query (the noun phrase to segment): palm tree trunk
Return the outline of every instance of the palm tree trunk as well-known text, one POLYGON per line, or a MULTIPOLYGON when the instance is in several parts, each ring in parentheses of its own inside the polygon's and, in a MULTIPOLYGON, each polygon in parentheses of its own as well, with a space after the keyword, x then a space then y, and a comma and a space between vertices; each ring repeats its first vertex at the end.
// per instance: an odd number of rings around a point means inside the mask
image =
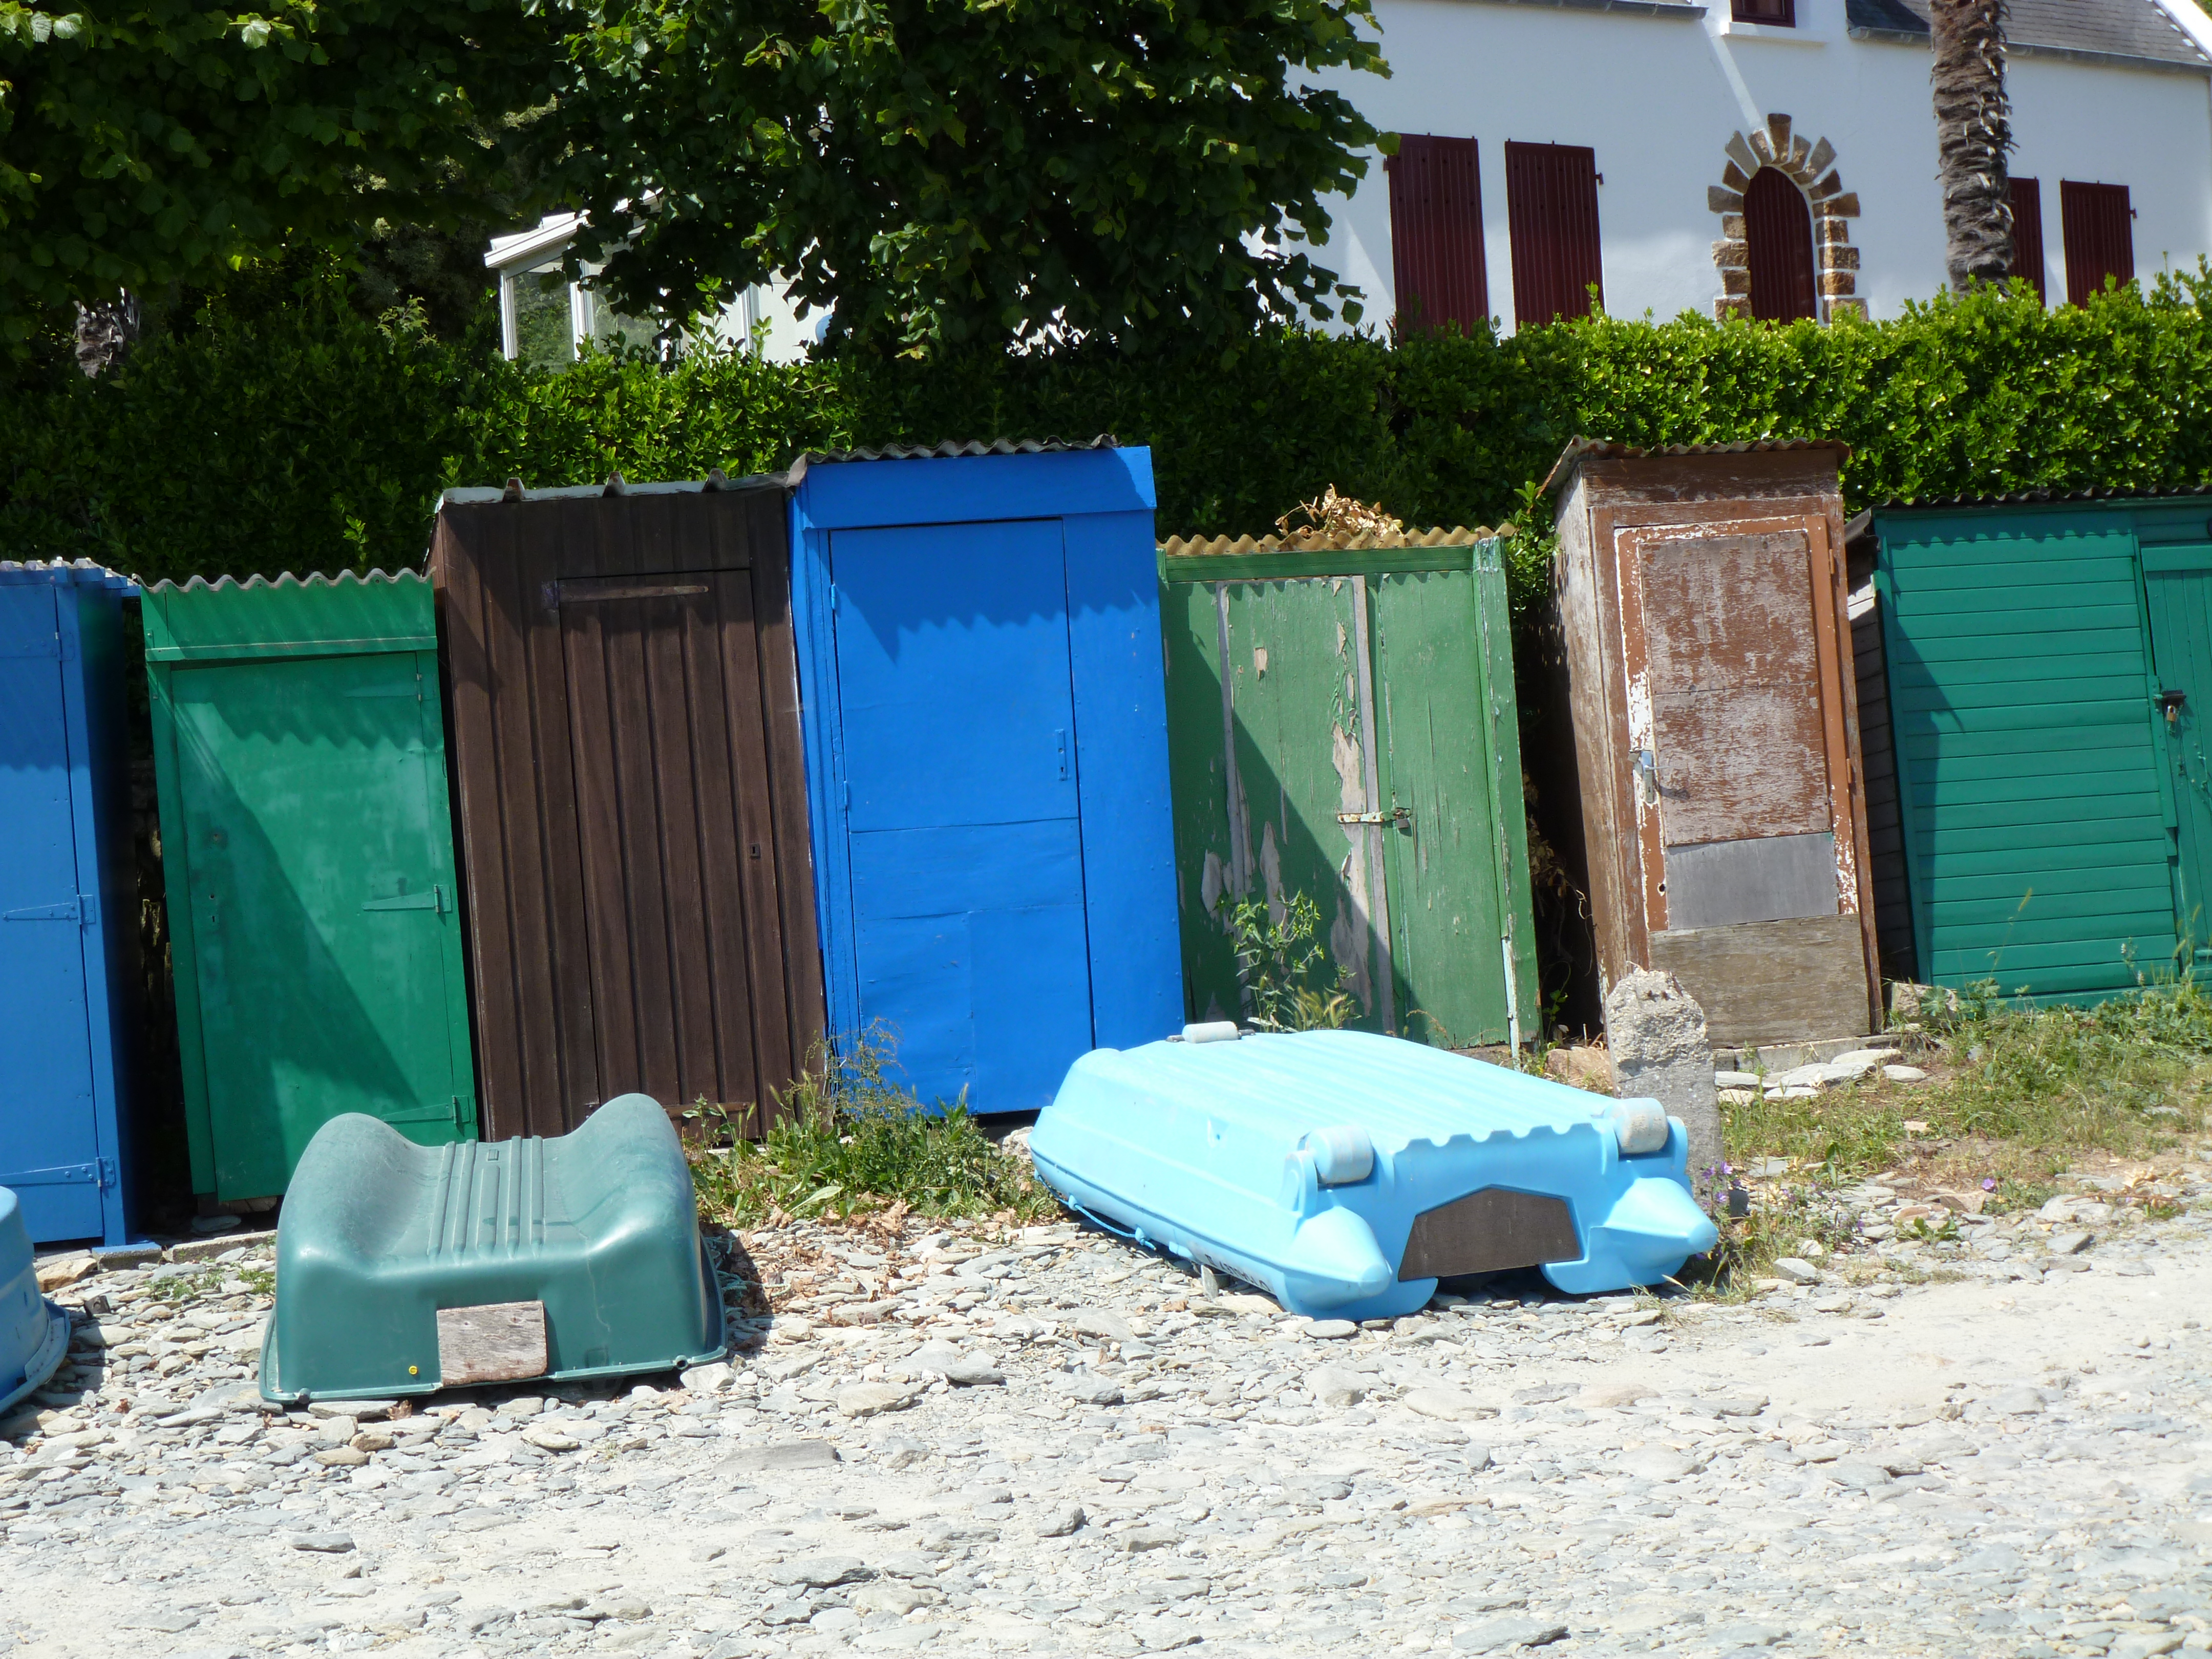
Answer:
POLYGON ((2005 77, 2007 0, 1930 0, 1934 57, 1932 77, 1949 282, 1961 294, 1975 282, 2002 282, 2013 264, 2013 225, 2006 155, 2013 147, 2005 77))
POLYGON ((137 342, 140 332, 140 306, 136 295, 125 291, 113 300, 88 306, 79 303, 76 308, 75 358, 81 371, 89 379, 121 366, 137 342))

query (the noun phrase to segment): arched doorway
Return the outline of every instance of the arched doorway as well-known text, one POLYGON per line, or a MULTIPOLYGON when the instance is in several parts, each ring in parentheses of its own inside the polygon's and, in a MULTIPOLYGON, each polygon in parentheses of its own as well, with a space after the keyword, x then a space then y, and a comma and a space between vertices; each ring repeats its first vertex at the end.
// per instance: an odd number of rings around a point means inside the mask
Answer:
POLYGON ((1781 322, 1814 318, 1818 313, 1819 295, 1814 267, 1812 218, 1804 193, 1784 171, 1768 165, 1754 173, 1742 195, 1748 258, 1750 310, 1754 318, 1781 322))

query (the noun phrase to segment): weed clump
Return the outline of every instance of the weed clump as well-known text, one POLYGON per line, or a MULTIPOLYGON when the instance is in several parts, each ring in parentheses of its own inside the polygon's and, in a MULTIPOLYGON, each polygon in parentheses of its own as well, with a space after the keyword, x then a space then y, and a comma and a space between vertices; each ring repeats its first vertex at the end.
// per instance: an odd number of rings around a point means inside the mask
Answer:
POLYGON ((723 1110, 702 1101, 684 1115, 703 1133, 690 1155, 702 1216, 727 1226, 775 1224, 794 1218, 848 1218, 887 1208, 939 1218, 1037 1219, 1057 1212, 1057 1200, 1035 1180, 1024 1161, 996 1146, 967 1110, 964 1097, 931 1109, 889 1075, 896 1066, 896 1040, 880 1024, 837 1050, 818 1043, 802 1077, 777 1100, 779 1112, 760 1142, 738 1137, 723 1110))

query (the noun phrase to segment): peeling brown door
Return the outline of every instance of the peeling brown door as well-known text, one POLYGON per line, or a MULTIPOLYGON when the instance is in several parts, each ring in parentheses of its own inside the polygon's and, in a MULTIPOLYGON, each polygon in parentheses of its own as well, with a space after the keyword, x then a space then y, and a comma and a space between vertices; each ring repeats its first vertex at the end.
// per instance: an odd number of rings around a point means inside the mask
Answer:
POLYGON ((1852 848, 1850 763, 1839 703, 1822 690, 1835 684, 1837 568, 1823 520, 1796 517, 1621 531, 1619 564, 1638 860, 1653 965, 1673 967, 1692 989, 1717 982, 1707 963, 1755 946, 1771 954, 1778 980, 1795 980, 1795 989, 1765 988, 1767 1005, 1796 997, 1810 1006, 1773 1020, 1782 1030, 1798 1022, 1863 1024, 1868 997, 1852 848))

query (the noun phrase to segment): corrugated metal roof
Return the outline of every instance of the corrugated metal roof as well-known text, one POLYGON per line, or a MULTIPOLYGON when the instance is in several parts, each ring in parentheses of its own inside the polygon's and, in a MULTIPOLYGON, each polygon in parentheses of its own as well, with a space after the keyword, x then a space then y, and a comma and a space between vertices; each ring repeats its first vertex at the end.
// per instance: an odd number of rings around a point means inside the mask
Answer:
POLYGON ((808 466, 866 462, 1003 456, 1107 450, 1121 447, 1118 438, 1107 433, 1085 441, 1068 441, 1055 438, 979 441, 946 441, 933 446, 896 444, 803 453, 792 467, 791 480, 795 486, 808 466))
POLYGON ((1655 447, 1640 447, 1613 441, 1578 436, 1568 442, 1544 482, 1543 489, 1548 493, 1559 484, 1572 464, 1589 456, 1600 459, 1634 459, 1815 451, 1833 451, 1846 458, 1850 453, 1850 446, 1838 441, 1824 439, 1764 440, 1709 445, 1674 445, 1655 447))
POLYGON ((0 585, 28 585, 40 582, 111 586, 125 598, 141 592, 135 578, 88 559, 71 561, 0 561, 0 585))
POLYGON ((1492 530, 1462 526, 1381 534, 1366 533, 1335 538, 1315 532, 1261 537, 1173 538, 1157 544, 1162 556, 1175 557, 1287 552, 1298 553, 1376 550, 1471 547, 1494 537, 1492 530))
POLYGON ((787 474, 777 472, 742 475, 732 479, 715 468, 705 479, 633 483, 624 480, 619 471, 611 472, 603 483, 532 489, 526 487, 520 478, 509 478, 503 488, 460 487, 446 489, 441 499, 441 509, 447 506, 533 502, 612 496, 669 495, 787 487, 787 474))
MULTIPOLYGON (((2198 70, 2209 66, 2204 54, 2162 9, 2149 0, 2011 0, 2006 33, 2009 47, 2025 56, 2053 54, 2103 60, 2168 64, 2198 70)), ((1929 0, 1847 0, 1847 25, 1853 30, 1893 37, 1929 37, 1929 0)))
POLYGON ((1934 497, 1902 497, 1874 504, 1873 511, 1969 508, 2003 505, 2212 497, 2212 483, 2201 485, 2150 488, 2094 487, 2074 490, 2039 489, 2003 493, 1934 497))
POLYGON ((410 569, 389 573, 374 568, 365 574, 347 571, 334 576, 315 572, 303 577, 285 571, 273 579, 257 574, 241 580, 226 574, 211 580, 196 574, 181 584, 166 579, 145 590, 154 594, 213 592, 228 590, 242 590, 362 586, 410 582, 427 583, 427 577, 410 569))

